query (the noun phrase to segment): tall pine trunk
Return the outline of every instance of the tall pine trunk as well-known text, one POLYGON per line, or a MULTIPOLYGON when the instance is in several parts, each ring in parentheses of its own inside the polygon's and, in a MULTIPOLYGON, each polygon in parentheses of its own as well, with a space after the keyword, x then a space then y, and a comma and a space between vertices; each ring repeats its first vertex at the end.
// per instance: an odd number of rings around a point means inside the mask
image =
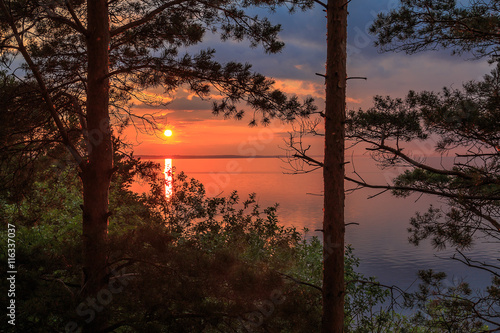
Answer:
MULTIPOLYGON (((107 0, 90 0, 87 2, 88 8, 88 30, 87 43, 88 65, 87 90, 87 124, 89 140, 88 153, 88 161, 82 161, 81 174, 83 186, 83 293, 84 299, 95 298, 100 290, 106 288, 109 280, 107 264, 108 264, 108 219, 109 215, 108 202, 108 195, 113 165, 112 146, 109 112, 109 81, 108 76, 109 48, 110 38, 107 0)), ((98 332, 106 325, 105 311, 96 312, 96 318, 84 327, 84 332, 98 332)))
POLYGON ((347 0, 329 0, 327 6, 327 49, 326 72, 325 138, 324 165, 323 171, 324 183, 324 210, 323 233, 324 239, 323 268, 323 304, 322 333, 343 333, 344 321, 344 296, 345 292, 344 271, 344 236, 345 232, 344 215, 344 159, 346 78, 346 49, 347 27, 347 0))

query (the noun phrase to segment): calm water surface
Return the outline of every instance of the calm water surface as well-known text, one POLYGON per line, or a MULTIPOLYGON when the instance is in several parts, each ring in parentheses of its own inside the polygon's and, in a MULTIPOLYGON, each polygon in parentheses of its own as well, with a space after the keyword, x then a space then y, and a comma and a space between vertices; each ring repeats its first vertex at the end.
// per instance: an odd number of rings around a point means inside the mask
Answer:
MULTIPOLYGON (((474 287, 485 286, 489 281, 489 275, 477 270, 471 270, 461 263, 447 259, 454 253, 450 250, 436 251, 427 242, 417 247, 407 243, 409 220, 417 211, 426 211, 430 203, 437 207, 445 205, 434 197, 420 196, 415 195, 405 199, 392 197, 388 192, 369 199, 367 198, 379 192, 363 188, 346 196, 346 222, 354 222, 360 224, 346 226, 346 242, 353 245, 355 255, 361 259, 360 271, 369 276, 377 276, 381 283, 398 286, 404 289, 416 287, 416 273, 421 269, 432 269, 447 272, 449 284, 465 279, 474 287)), ((283 225, 296 227, 300 230, 305 227, 311 230, 310 234, 321 236, 315 229, 320 229, 322 224, 322 176, 320 170, 305 174, 287 174, 289 166, 278 158, 198 159, 152 160, 164 165, 171 163, 177 172, 184 171, 188 176, 200 180, 206 187, 208 195, 227 195, 236 189, 242 198, 250 193, 257 192, 257 201, 263 207, 279 203, 279 218, 283 225)), ((396 170, 379 170, 369 157, 354 157, 356 172, 369 182, 385 184, 396 174, 396 170)), ((494 263, 500 256, 497 247, 493 244, 478 243, 472 251, 466 252, 475 259, 494 263)), ((352 177, 352 162, 346 171, 352 177)), ((346 183, 346 188, 351 188, 352 184, 346 183)))

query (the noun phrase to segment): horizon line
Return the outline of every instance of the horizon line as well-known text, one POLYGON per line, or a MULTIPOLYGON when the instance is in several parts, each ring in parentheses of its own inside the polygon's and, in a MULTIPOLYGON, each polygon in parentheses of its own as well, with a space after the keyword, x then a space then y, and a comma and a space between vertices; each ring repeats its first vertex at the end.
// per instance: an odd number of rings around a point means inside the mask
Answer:
MULTIPOLYGON (((281 155, 247 155, 225 154, 199 155, 194 154, 192 155, 182 155, 180 154, 168 155, 139 154, 134 156, 136 157, 146 159, 252 159, 256 158, 260 159, 273 158, 288 158, 291 156, 281 155)), ((359 157, 372 158, 364 154, 357 154, 355 155, 350 155, 349 157, 359 157)), ((322 155, 310 155, 310 157, 321 158, 324 156, 322 155)), ((425 155, 421 157, 444 157, 442 156, 437 156, 433 155, 425 156, 425 155)))
POLYGON ((257 155, 253 156, 249 155, 237 155, 225 154, 203 155, 158 155, 141 154, 135 156, 137 157, 147 159, 213 159, 236 158, 286 158, 286 155, 257 155))
MULTIPOLYGON (((195 154, 191 155, 185 155, 177 154, 169 155, 165 154, 163 155, 143 154, 139 154, 134 157, 149 159, 230 159, 246 159, 259 158, 263 159, 268 158, 288 158, 291 156, 283 155, 247 155, 225 154, 198 155, 195 154)), ((362 154, 353 155, 353 157, 370 157, 362 154)), ((323 155, 310 155, 310 157, 319 157, 323 158, 323 155)))

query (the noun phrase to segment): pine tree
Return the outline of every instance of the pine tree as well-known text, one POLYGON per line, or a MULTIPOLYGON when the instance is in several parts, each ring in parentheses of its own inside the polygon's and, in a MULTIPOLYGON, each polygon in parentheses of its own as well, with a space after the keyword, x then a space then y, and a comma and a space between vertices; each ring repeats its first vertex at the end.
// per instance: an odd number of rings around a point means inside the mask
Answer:
MULTIPOLYGON (((183 0, 161 1, 149 0, 133 2, 96 0, 82 1, 16 1, 0 0, 0 26, 2 61, 13 72, 13 66, 21 61, 26 73, 25 79, 36 82, 37 88, 33 93, 38 94, 43 101, 43 108, 50 117, 57 131, 57 140, 65 145, 79 166, 83 187, 83 267, 82 298, 93 297, 109 283, 109 269, 107 253, 108 241, 108 190, 113 171, 112 128, 115 121, 112 116, 128 109, 129 102, 138 90, 163 87, 165 93, 173 92, 178 86, 186 86, 199 96, 208 98, 214 90, 223 96, 222 101, 214 103, 214 112, 241 118, 244 114, 237 104, 244 101, 248 106, 261 112, 261 121, 267 123, 271 117, 291 120, 298 115, 306 115, 315 110, 311 100, 300 102, 294 97, 290 98, 272 87, 273 81, 251 71, 251 65, 232 62, 221 64, 214 60, 215 51, 211 48, 192 55, 179 55, 181 50, 201 42, 207 32, 218 33, 223 40, 249 40, 252 46, 260 45, 269 53, 279 52, 284 45, 276 38, 281 27, 271 24, 267 19, 247 15, 245 10, 252 6, 276 6, 288 3, 294 8, 308 9, 313 3, 309 1, 197 1, 183 0), (71 119, 78 119, 80 128, 73 128, 71 119), (75 130, 79 132, 79 136, 74 137, 75 130)), ((85 332, 98 332, 106 327, 104 311, 85 327, 85 332)))
POLYGON ((323 167, 324 198, 323 243, 324 244, 323 263, 323 312, 322 333, 343 333, 344 321, 344 298, 345 294, 344 271, 344 237, 345 233, 344 212, 345 199, 344 188, 344 158, 346 91, 346 84, 347 74, 346 70, 347 14, 347 3, 342 0, 329 0, 327 6, 327 38, 326 81, 325 124, 325 145, 323 167))
POLYGON ((408 170, 396 177, 391 184, 370 184, 361 179, 346 178, 359 186, 391 191, 395 195, 405 197, 413 193, 429 194, 441 198, 448 206, 440 208, 431 206, 427 212, 417 214, 411 220, 410 241, 417 246, 422 240, 430 239, 433 246, 439 249, 450 247, 457 249, 453 258, 471 267, 487 271, 492 274, 492 283, 481 295, 473 295, 466 282, 451 288, 443 288, 443 275, 427 272, 420 273, 424 283, 420 297, 426 307, 430 299, 435 299, 433 312, 438 308, 446 309, 441 324, 449 328, 462 325, 460 330, 472 330, 467 325, 488 323, 498 325, 500 318, 498 310, 499 266, 494 263, 478 261, 467 257, 461 250, 479 245, 478 239, 489 242, 498 242, 500 229, 499 132, 499 111, 500 67, 498 63, 500 14, 499 1, 472 1, 462 5, 452 0, 436 1, 404 0, 399 7, 378 17, 371 29, 377 36, 377 44, 385 51, 403 51, 410 54, 426 50, 449 49, 454 54, 486 60, 497 65, 483 80, 467 82, 461 89, 445 88, 440 92, 409 92, 405 99, 376 96, 373 108, 349 112, 347 119, 347 137, 358 143, 367 144, 375 159, 384 166, 407 166, 408 170), (426 152, 450 157, 450 163, 433 164, 421 156, 415 156, 415 146, 428 147, 428 142, 434 142, 434 147, 426 152))

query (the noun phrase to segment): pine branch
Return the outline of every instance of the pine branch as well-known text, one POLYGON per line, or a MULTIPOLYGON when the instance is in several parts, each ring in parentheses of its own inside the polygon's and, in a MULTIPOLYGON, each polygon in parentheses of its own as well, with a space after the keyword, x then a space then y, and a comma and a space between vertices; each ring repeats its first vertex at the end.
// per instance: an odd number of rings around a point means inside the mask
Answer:
POLYGON ((323 167, 324 166, 323 162, 321 162, 312 158, 311 157, 304 154, 300 154, 296 153, 297 154, 293 154, 292 157, 298 158, 306 161, 310 163, 319 167, 323 167))
POLYGON ((327 9, 327 5, 323 2, 318 0, 313 0, 314 2, 320 5, 326 9, 327 9))
POLYGON ((462 178, 471 180, 473 177, 462 172, 457 171, 440 169, 434 168, 430 166, 419 162, 411 158, 407 154, 402 153, 401 149, 397 149, 389 146, 384 145, 380 145, 380 149, 393 153, 407 162, 416 167, 436 174, 446 175, 457 176, 462 178))
POLYGON ((175 5, 181 4, 187 0, 173 0, 175 1, 168 2, 157 8, 149 13, 145 15, 140 19, 129 23, 111 30, 110 33, 110 37, 113 37, 133 28, 137 27, 143 24, 148 22, 152 19, 157 15, 161 13, 166 9, 175 5))
POLYGON ((78 164, 80 164, 83 159, 74 145, 71 141, 55 107, 44 80, 37 66, 32 59, 25 46, 23 40, 18 31, 14 20, 5 4, 4 0, 0 0, 0 9, 4 14, 12 31, 18 45, 20 51, 23 57, 33 74, 38 84, 41 93, 49 112, 57 127, 64 143, 72 154, 78 164))
POLYGON ((56 14, 49 6, 45 4, 41 4, 41 7, 43 7, 45 12, 50 20, 57 22, 62 23, 70 27, 76 31, 86 36, 87 35, 87 31, 81 23, 72 9, 71 5, 66 0, 66 4, 71 15, 74 21, 71 20, 63 16, 56 14))
POLYGON ((304 285, 315 289, 321 292, 323 292, 322 288, 313 284, 299 280, 289 275, 284 273, 279 272, 277 273, 289 279, 298 284, 304 285))
POLYGON ((469 200, 484 200, 495 201, 500 200, 500 197, 496 196, 487 196, 489 197, 482 196, 478 196, 457 194, 439 191, 437 190, 405 186, 393 186, 388 184, 386 185, 374 185, 345 176, 344 179, 363 187, 378 189, 394 190, 399 191, 405 191, 416 192, 435 195, 450 198, 457 198, 469 200))
POLYGON ((364 142, 369 143, 375 146, 375 148, 367 148, 367 150, 372 151, 384 151, 392 153, 396 156, 401 158, 412 165, 416 167, 436 174, 453 176, 457 176, 469 180, 473 179, 473 177, 464 173, 459 171, 440 169, 434 168, 425 164, 418 162, 402 152, 402 149, 399 149, 388 146, 383 143, 380 143, 357 136, 354 136, 364 142))
POLYGON ((66 7, 67 7, 69 12, 73 19, 79 32, 80 32, 86 36, 87 35, 87 31, 76 14, 73 7, 69 1, 67 0, 65 0, 66 7))

